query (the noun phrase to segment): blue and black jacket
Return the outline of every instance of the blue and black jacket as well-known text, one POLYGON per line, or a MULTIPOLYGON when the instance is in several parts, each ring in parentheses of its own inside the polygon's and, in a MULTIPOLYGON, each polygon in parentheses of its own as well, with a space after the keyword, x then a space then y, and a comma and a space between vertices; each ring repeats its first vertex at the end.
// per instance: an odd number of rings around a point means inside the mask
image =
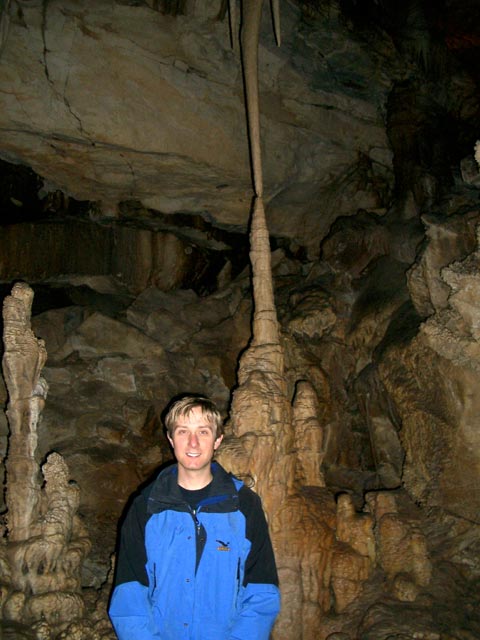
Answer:
POLYGON ((168 467, 134 500, 122 527, 113 594, 109 608, 109 614, 119 640, 267 640, 280 608, 280 597, 274 555, 260 498, 240 481, 214 462, 212 468, 213 479, 210 494, 194 511, 183 498, 177 482, 177 466, 168 467))

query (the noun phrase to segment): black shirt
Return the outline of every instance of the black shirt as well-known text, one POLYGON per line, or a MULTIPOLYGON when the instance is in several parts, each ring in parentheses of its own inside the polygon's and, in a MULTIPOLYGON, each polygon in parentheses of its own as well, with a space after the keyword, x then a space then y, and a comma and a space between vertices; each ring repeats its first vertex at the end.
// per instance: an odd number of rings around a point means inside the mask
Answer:
POLYGON ((187 503, 193 511, 196 511, 200 502, 209 496, 213 480, 209 484, 204 487, 200 489, 194 490, 185 489, 185 488, 179 485, 180 492, 183 498, 187 503))

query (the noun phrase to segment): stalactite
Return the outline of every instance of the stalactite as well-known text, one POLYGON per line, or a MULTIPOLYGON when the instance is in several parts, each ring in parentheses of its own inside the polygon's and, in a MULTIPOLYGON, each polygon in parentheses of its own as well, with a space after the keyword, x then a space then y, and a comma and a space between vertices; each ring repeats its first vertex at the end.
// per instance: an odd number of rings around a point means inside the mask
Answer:
MULTIPOLYGON (((263 2, 243 1, 242 53, 247 109, 247 115, 255 196, 251 221, 250 240, 250 258, 252 267, 254 308, 252 347, 269 344, 275 345, 279 344, 279 336, 273 290, 269 236, 265 215, 263 199, 263 174, 261 153, 258 78, 258 47, 260 26, 263 2)), ((277 373, 282 374, 282 363, 277 362, 277 373)))
POLYGON ((332 496, 325 486, 322 475, 323 430, 318 418, 318 405, 312 385, 307 381, 298 381, 292 410, 288 395, 283 352, 275 305, 268 233, 263 198, 263 183, 260 136, 258 77, 258 41, 263 2, 245 0, 243 4, 242 51, 254 192, 250 238, 250 257, 252 269, 254 311, 251 342, 239 361, 238 387, 233 394, 230 423, 226 429, 232 432, 219 456, 228 467, 250 479, 261 496, 271 522, 272 540, 276 550, 280 581, 288 595, 283 601, 282 610, 272 635, 278 640, 292 637, 292 624, 298 625, 298 637, 311 637, 319 627, 321 618, 333 607, 340 614, 359 596, 375 565, 376 557, 373 516, 369 514, 356 514, 351 496, 341 495, 337 507, 336 517, 332 517, 332 496))
POLYGON ((279 338, 279 331, 274 298, 270 256, 270 245, 263 200, 263 182, 260 137, 258 86, 258 45, 263 3, 253 0, 245 0, 242 4, 242 20, 241 47, 247 108, 247 113, 254 191, 250 235, 250 257, 252 269, 254 311, 251 343, 240 360, 238 374, 239 386, 234 393, 232 401, 230 429, 237 441, 226 447, 220 457, 234 470, 241 466, 241 471, 254 480, 256 490, 261 494, 268 514, 272 517, 286 495, 287 475, 293 473, 293 459, 281 469, 273 466, 279 455, 286 455, 292 444, 291 409, 287 396, 284 368, 284 357, 279 338))

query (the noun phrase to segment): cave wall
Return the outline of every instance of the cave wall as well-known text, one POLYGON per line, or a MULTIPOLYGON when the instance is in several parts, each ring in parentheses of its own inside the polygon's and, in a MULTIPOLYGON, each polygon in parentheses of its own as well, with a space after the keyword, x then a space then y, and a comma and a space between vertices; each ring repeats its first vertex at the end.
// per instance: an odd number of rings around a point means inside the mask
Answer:
MULTIPOLYGON (((93 549, 83 563, 82 586, 88 611, 104 616, 117 524, 130 494, 171 456, 161 428, 161 412, 173 394, 187 390, 210 394, 229 418, 222 461, 255 485, 266 505, 279 566, 284 607, 274 632, 276 640, 411 637, 478 637, 478 489, 480 478, 475 382, 477 369, 478 170, 473 157, 463 158, 465 130, 477 114, 475 81, 452 64, 441 79, 431 77, 382 33, 365 41, 353 36, 336 3, 309 9, 285 2, 283 47, 275 48, 268 18, 264 13, 260 62, 266 215, 271 234, 273 289, 279 331, 273 350, 245 351, 251 337, 252 289, 245 253, 250 186, 239 61, 228 47, 227 30, 215 11, 189 1, 175 18, 151 3, 104 2, 101 6, 72 2, 18 3, 0 60, 10 91, 4 93, 2 159, 29 164, 41 177, 39 220, 7 223, 2 227, 0 277, 8 289, 17 277, 30 281, 40 300, 48 288, 50 299, 32 317, 33 334, 44 340, 48 357, 43 374, 50 390, 38 427, 38 458, 43 461, 52 449, 61 453, 80 489, 78 512, 87 525, 93 549), (103 60, 99 68, 90 64, 93 53, 103 60)), ((7 420, 0 416, 2 454, 7 451, 7 420)), ((10 203, 24 214, 23 199, 12 193, 10 203)), ((12 608, 7 623, 22 624, 12 608)))
MULTIPOLYGON (((273 403, 274 415, 265 410, 270 390, 253 378, 255 392, 242 395, 248 404, 239 424, 227 426, 226 448, 219 458, 237 473, 260 466, 267 475, 253 478, 269 511, 285 603, 274 638, 325 637, 340 632, 351 638, 386 637, 392 633, 440 633, 442 626, 475 638, 475 621, 466 623, 462 613, 479 573, 476 489, 478 481, 478 444, 475 426, 475 328, 470 325, 477 268, 476 226, 471 227, 473 250, 465 255, 461 249, 449 268, 430 272, 419 290, 425 292, 427 283, 441 276, 456 287, 444 309, 423 320, 410 301, 405 273, 394 260, 373 258, 375 278, 366 269, 350 286, 346 300, 345 269, 319 272, 315 263, 301 276, 298 264, 277 250, 271 257, 285 362, 283 402, 290 417, 287 430, 277 431, 281 422, 279 397, 273 403), (432 613, 439 602, 444 602, 443 618, 436 620, 432 613), (379 268, 389 286, 380 288, 379 268), (336 272, 343 282, 343 289, 331 276, 336 272), (235 441, 243 436, 242 448, 235 441)), ((226 416, 236 377, 234 366, 250 338, 250 282, 247 272, 214 294, 202 297, 192 291, 162 292, 152 286, 141 293, 125 311, 115 315, 116 309, 73 306, 42 312, 31 319, 35 334, 45 339, 48 358, 43 373, 50 390, 38 428, 40 460, 52 449, 60 451, 80 489, 79 511, 88 528, 93 548, 83 564, 83 588, 98 590, 105 581, 115 540, 117 522, 132 491, 171 457, 160 423, 161 412, 171 396, 185 388, 213 395, 226 416)), ((377 225, 364 226, 364 234, 378 238, 377 225)), ((425 246, 421 256, 435 249, 434 242, 425 246)), ((347 243, 348 234, 339 234, 335 241, 347 243)))

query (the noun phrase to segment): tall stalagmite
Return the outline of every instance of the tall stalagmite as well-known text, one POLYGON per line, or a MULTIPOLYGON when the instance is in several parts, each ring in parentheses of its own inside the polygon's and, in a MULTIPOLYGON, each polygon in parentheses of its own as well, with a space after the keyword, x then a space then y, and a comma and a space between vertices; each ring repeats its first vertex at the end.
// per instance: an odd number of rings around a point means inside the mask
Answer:
MULTIPOLYGON (((0 550, 0 565, 4 569, 0 581, 0 607, 1 619, 13 623, 26 623, 43 639, 53 638, 64 631, 68 636, 71 623, 82 624, 85 613, 81 582, 82 564, 91 546, 87 533, 77 513, 80 501, 78 486, 70 481, 68 466, 60 454, 51 451, 42 466, 38 460, 37 443, 37 428, 49 386, 40 374, 47 358, 44 342, 37 339, 31 329, 32 290, 26 283, 17 283, 3 303, 4 341, 3 372, 9 396, 7 414, 10 431, 7 462, 6 505, 7 532, 0 550)), ((83 629, 89 629, 89 638, 94 638, 86 621, 83 629)), ((78 638, 88 637, 81 630, 78 638)))
POLYGON ((321 467, 325 448, 324 435, 325 429, 318 418, 318 404, 314 388, 307 380, 297 380, 293 406, 290 401, 284 365, 284 355, 274 298, 269 237, 264 207, 259 113, 258 68, 258 50, 262 3, 255 0, 244 0, 241 43, 254 191, 250 237, 250 257, 252 270, 254 311, 251 342, 239 361, 238 386, 233 394, 230 423, 227 428, 228 437, 219 454, 220 460, 229 468, 249 480, 262 497, 270 523, 277 560, 282 597, 282 610, 273 632, 274 640, 308 639, 317 638, 321 619, 333 609, 338 615, 361 594, 374 566, 376 554, 373 533, 374 520, 371 515, 357 514, 349 496, 342 496, 337 506, 331 492, 325 487, 321 467), (352 540, 349 531, 357 532, 352 540))
POLYGON ((43 341, 37 340, 30 328, 31 307, 33 299, 33 292, 27 284, 17 283, 13 288, 11 294, 4 301, 4 342, 3 371, 9 395, 7 414, 10 429, 8 457, 6 464, 8 479, 6 495, 8 530, 9 540, 13 542, 27 540, 31 535, 32 524, 38 516, 40 489, 39 465, 36 459, 37 439, 37 426, 48 388, 44 379, 39 376, 46 361, 47 355, 43 341))
POLYGON ((238 386, 233 395, 230 427, 235 439, 226 445, 222 459, 229 458, 228 465, 252 478, 255 487, 262 496, 268 514, 271 518, 286 494, 286 469, 273 465, 281 451, 284 455, 287 450, 286 436, 290 431, 290 405, 287 399, 283 350, 280 343, 272 280, 269 235, 266 223, 263 199, 263 183, 260 138, 258 87, 258 44, 263 2, 245 0, 242 4, 242 21, 241 46, 246 98, 252 169, 255 194, 253 202, 250 236, 250 257, 252 269, 254 308, 252 338, 248 348, 241 358, 238 373, 238 386))
MULTIPOLYGON (((287 495, 290 480, 294 475, 293 438, 291 411, 284 369, 284 353, 281 344, 274 297, 269 236, 264 210, 258 91, 258 45, 263 3, 255 0, 244 0, 243 4, 241 45, 247 108, 247 112, 251 159, 255 195, 253 201, 250 235, 250 257, 252 270, 254 311, 251 342, 241 358, 238 373, 238 386, 233 394, 230 423, 226 430, 231 430, 232 436, 226 442, 219 458, 230 468, 249 478, 263 500, 268 518, 273 522, 287 495)), ((278 549, 278 540, 272 528, 273 545, 278 549)), ((280 578, 283 568, 279 565, 280 578)))

